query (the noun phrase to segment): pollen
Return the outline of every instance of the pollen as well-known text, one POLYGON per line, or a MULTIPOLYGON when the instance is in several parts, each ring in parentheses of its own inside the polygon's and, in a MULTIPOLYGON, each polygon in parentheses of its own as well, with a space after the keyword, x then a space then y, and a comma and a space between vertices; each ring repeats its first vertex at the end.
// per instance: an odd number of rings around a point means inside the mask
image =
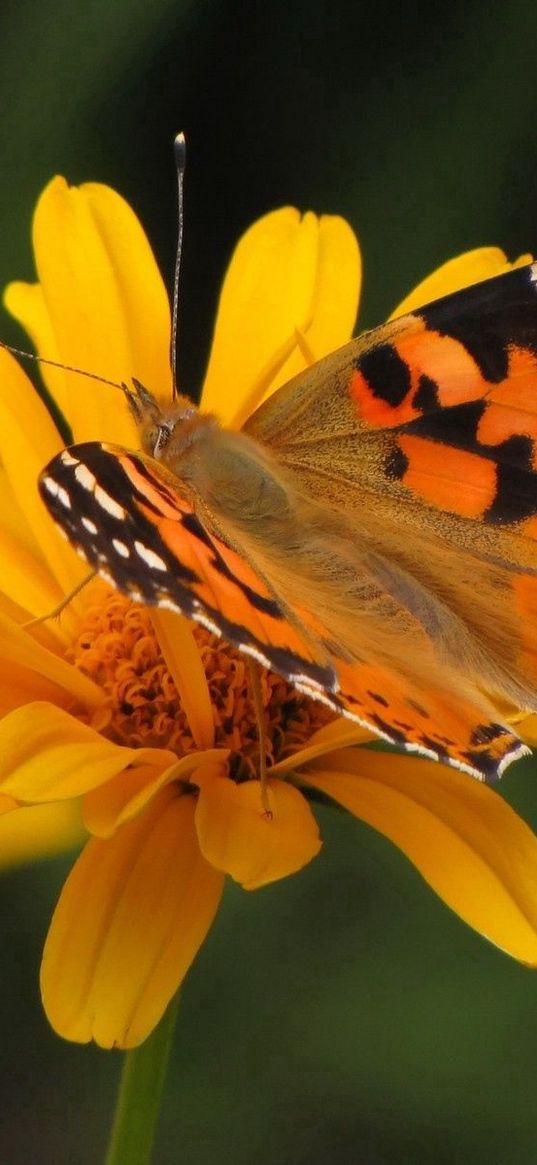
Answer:
MULTIPOLYGON (((149 610, 99 583, 93 588, 75 637, 67 651, 68 659, 103 689, 108 698, 105 712, 96 727, 116 743, 133 747, 153 747, 170 749, 180 756, 197 749, 172 676, 162 655, 149 610)), ((195 625, 194 632, 209 687, 215 730, 215 746, 230 749, 234 755, 233 769, 239 779, 257 775, 259 754, 259 733, 248 662, 244 655, 203 627, 195 625)), ((303 747, 314 731, 335 717, 326 708, 298 691, 284 679, 265 669, 260 669, 261 688, 265 713, 266 759, 268 767, 303 747)))

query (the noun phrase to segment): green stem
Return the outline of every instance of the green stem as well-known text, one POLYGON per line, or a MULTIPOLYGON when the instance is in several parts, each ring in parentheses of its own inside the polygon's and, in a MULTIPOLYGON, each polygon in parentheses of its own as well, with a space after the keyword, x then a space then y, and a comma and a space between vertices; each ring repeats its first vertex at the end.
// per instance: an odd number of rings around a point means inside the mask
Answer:
POLYGON ((104 1165, 148 1165, 151 1155, 178 1009, 178 993, 156 1028, 143 1044, 126 1054, 124 1061, 109 1146, 104 1165))

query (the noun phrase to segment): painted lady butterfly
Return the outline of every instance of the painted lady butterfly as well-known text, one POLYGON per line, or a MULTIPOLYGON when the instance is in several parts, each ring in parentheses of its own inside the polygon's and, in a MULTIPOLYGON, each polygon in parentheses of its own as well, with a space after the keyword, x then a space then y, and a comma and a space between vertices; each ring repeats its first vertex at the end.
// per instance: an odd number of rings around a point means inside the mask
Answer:
POLYGON ((503 719, 509 708, 537 709, 537 265, 529 265, 452 295, 358 338, 302 373, 259 407, 239 432, 222 430, 215 417, 202 414, 184 397, 164 411, 137 380, 125 393, 141 431, 142 454, 95 442, 77 445, 55 457, 41 475, 40 490, 48 509, 71 543, 103 578, 136 601, 181 611, 287 678, 301 690, 368 727, 385 740, 457 766, 484 780, 498 775, 527 750, 503 719))

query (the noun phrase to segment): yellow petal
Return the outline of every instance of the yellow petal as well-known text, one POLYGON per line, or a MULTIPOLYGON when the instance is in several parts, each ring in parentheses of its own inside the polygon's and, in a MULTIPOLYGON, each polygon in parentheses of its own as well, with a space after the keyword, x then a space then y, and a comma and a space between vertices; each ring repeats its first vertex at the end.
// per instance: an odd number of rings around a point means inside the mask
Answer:
MULTIPOLYGON (((70 189, 62 178, 56 178, 47 186, 37 205, 34 221, 34 245, 38 275, 55 345, 53 358, 118 382, 136 376, 156 393, 170 397, 169 351, 169 309, 163 283, 143 230, 133 211, 113 190, 93 183, 70 189)), ((74 433, 75 440, 106 439, 133 445, 136 430, 121 393, 113 388, 67 372, 49 377, 50 386, 74 433), (57 389, 58 375, 63 375, 63 386, 57 389)), ((22 294, 19 284, 7 292, 6 303, 38 341, 48 342, 49 326, 44 320, 43 303, 35 293, 22 294)))
MULTIPOLYGON (((130 764, 158 763, 162 751, 157 749, 141 749, 121 747, 108 740, 61 709, 46 703, 36 703, 20 708, 6 716, 0 723, 0 779, 2 792, 24 802, 41 802, 78 796, 109 779, 130 764)), ((164 765, 171 754, 163 753, 164 765)))
POLYGON ((6 815, 16 809, 20 807, 18 802, 13 798, 6 795, 0 794, 0 816, 6 815))
POLYGON ((509 262, 504 252, 496 247, 482 247, 464 253, 446 262, 427 277, 403 300, 391 314, 391 319, 412 311, 446 295, 531 262, 532 256, 528 254, 523 255, 513 262, 509 262))
POLYGON ((86 201, 95 225, 104 244, 118 287, 128 340, 128 354, 131 361, 130 370, 126 375, 134 375, 159 398, 169 404, 172 391, 170 362, 171 318, 169 297, 154 255, 142 225, 129 204, 112 188, 99 183, 86 183, 79 188, 86 201))
MULTIPOLYGON (((36 352, 47 360, 62 362, 61 354, 58 350, 56 338, 41 285, 15 281, 8 285, 4 293, 4 305, 13 317, 18 320, 29 336, 36 352)), ((70 394, 74 387, 72 377, 62 369, 58 369, 42 362, 39 367, 40 374, 51 396, 64 416, 68 413, 70 394)))
POLYGON ((492 790, 453 769, 408 757, 363 750, 355 753, 343 751, 315 763, 302 774, 306 782, 318 788, 394 842, 414 864, 431 886, 464 920, 506 952, 524 962, 537 965, 537 838, 515 812, 492 790))
POLYGON ((199 648, 193 634, 192 623, 181 615, 163 610, 151 610, 151 617, 164 658, 175 683, 196 746, 200 749, 210 749, 214 742, 214 719, 207 680, 199 648))
POLYGON ((71 548, 63 541, 50 518, 37 490, 37 479, 44 466, 62 447, 59 435, 45 407, 27 377, 10 354, 0 349, 0 457, 17 503, 46 562, 65 593, 69 592, 87 571, 71 548))
POLYGON ((46 943, 41 978, 43 1001, 50 1022, 61 1036, 83 1043, 93 1039, 103 1047, 132 1047, 142 1042, 155 1026, 194 958, 215 916, 224 878, 201 857, 195 835, 193 797, 176 797, 174 788, 166 788, 141 817, 128 824, 110 841, 90 840, 63 888, 46 943))
POLYGON ((45 679, 33 670, 11 663, 8 669, 2 668, 0 652, 0 717, 22 706, 37 701, 46 701, 67 710, 73 706, 74 701, 72 696, 63 688, 45 679))
POLYGON ((5 869, 68 852, 81 844, 85 835, 81 823, 78 802, 67 801, 62 803, 22 807, 0 818, 0 869, 5 869))
POLYGON ((193 753, 177 761, 175 755, 169 754, 173 759, 165 766, 166 753, 162 749, 162 761, 158 764, 138 764, 127 772, 120 772, 108 782, 88 792, 83 801, 83 821, 89 832, 100 837, 109 837, 126 822, 139 814, 163 787, 171 782, 188 782, 193 772, 202 764, 213 762, 225 764, 230 751, 222 749, 211 749, 201 752, 193 753))
POLYGON ((39 642, 37 638, 14 623, 10 618, 0 611, 0 661, 7 673, 11 665, 15 665, 54 683, 70 694, 71 698, 90 708, 102 704, 105 698, 104 692, 85 675, 39 642))
POLYGON ((28 618, 41 615, 47 611, 53 610, 60 602, 63 596, 55 581, 42 560, 34 558, 21 541, 15 537, 0 523, 0 561, 2 565, 2 577, 1 581, 3 593, 13 601, 18 603, 28 614, 28 618))
POLYGON ((334 216, 320 219, 310 212, 301 217, 297 209, 286 207, 264 216, 245 233, 234 252, 222 289, 211 354, 202 397, 203 407, 218 414, 223 422, 236 424, 262 399, 307 364, 296 342, 296 331, 303 333, 316 359, 344 343, 350 337, 356 314, 360 287, 361 267, 358 246, 352 230, 344 220, 334 216))
POLYGON ((32 533, 23 511, 19 507, 12 487, 3 465, 0 465, 0 521, 3 529, 15 538, 35 557, 39 557, 39 545, 32 533))
MULTIPOLYGON (((362 266, 361 255, 357 239, 351 227, 342 217, 324 215, 318 220, 319 228, 316 281, 313 296, 310 326, 305 329, 304 334, 309 348, 315 361, 335 350, 347 342, 353 333, 358 313, 362 276, 362 266)), ((302 369, 296 352, 293 361, 282 372, 286 380, 302 369)))
POLYGON ((316 856, 321 847, 317 824, 305 800, 297 790, 284 782, 270 779, 267 783, 272 817, 263 810, 259 781, 247 781, 239 785, 226 776, 223 766, 209 765, 192 774, 192 782, 199 785, 200 791, 196 813, 196 824, 202 853, 212 865, 228 873, 246 889, 253 889, 296 872, 316 856))
POLYGON ((2 565, 1 591, 21 607, 29 617, 54 608, 63 597, 62 592, 41 553, 24 515, 18 504, 4 468, 0 466, 0 561, 2 565))

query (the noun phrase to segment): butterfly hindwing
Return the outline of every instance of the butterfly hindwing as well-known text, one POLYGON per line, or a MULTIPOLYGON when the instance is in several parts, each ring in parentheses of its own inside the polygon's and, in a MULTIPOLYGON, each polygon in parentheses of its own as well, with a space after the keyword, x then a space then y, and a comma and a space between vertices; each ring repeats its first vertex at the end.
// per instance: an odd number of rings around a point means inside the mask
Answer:
POLYGON ((515 525, 535 538, 537 506, 537 264, 530 264, 453 294, 368 333, 313 366, 268 399, 247 422, 247 431, 275 448, 288 465, 307 464, 308 450, 324 476, 333 464, 336 472, 379 490, 381 481, 395 492, 400 485, 429 507, 495 526, 515 525))

